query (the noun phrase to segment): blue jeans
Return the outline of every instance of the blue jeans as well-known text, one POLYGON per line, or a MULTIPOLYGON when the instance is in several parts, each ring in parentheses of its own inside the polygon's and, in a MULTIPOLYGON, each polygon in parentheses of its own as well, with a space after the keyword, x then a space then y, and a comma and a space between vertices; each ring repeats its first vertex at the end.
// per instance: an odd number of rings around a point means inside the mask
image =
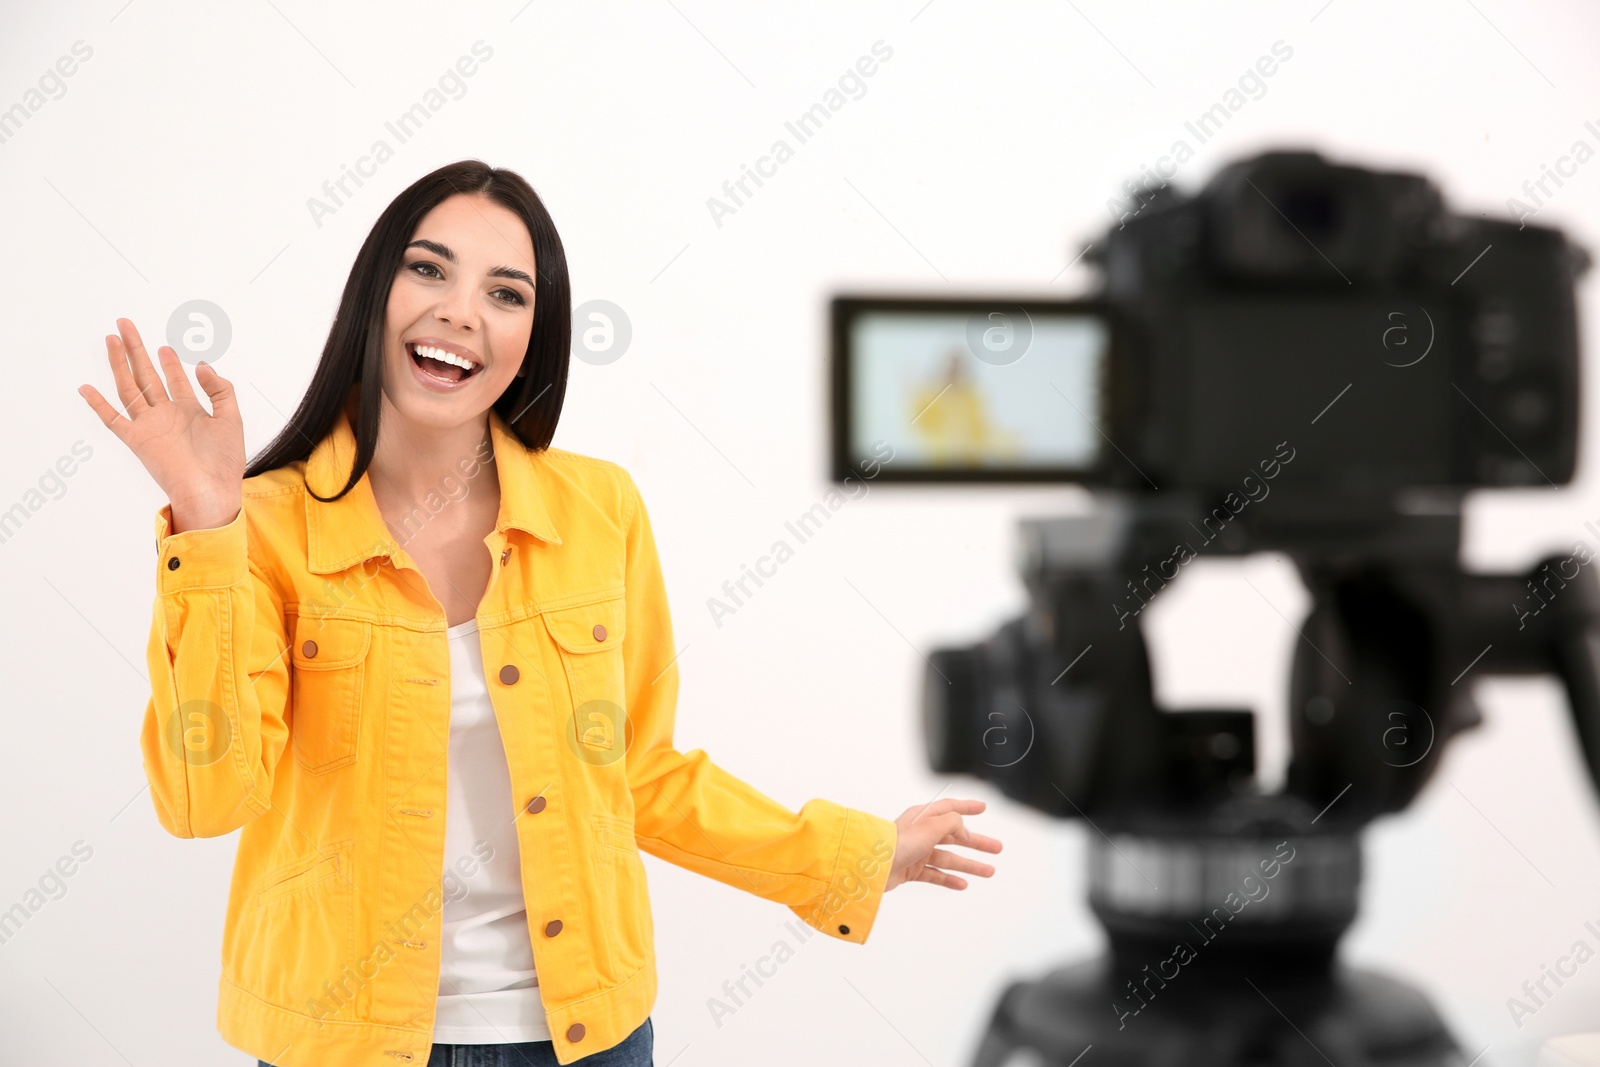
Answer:
MULTIPOLYGON (((435 1043, 426 1067, 559 1067, 551 1041, 460 1045, 435 1043)), ((582 1057, 576 1063, 589 1067, 653 1067, 653 1023, 649 1017, 641 1025, 619 1044, 609 1049, 582 1057)), ((265 1061, 258 1060, 258 1067, 275 1067, 265 1061)))

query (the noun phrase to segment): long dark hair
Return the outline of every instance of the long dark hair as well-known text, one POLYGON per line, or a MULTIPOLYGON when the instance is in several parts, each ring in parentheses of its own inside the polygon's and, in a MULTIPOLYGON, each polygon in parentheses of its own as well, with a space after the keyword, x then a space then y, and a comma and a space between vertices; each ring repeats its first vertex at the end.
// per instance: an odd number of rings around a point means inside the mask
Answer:
POLYGON ((534 320, 522 371, 492 405, 519 439, 533 451, 550 445, 563 403, 570 356, 571 308, 569 277, 563 247, 551 217, 533 188, 517 173, 475 160, 464 160, 434 170, 403 190, 380 215, 352 264, 334 322, 306 395, 280 434, 247 465, 246 478, 310 457, 315 446, 332 430, 353 384, 360 383, 356 458, 347 484, 328 501, 340 499, 361 479, 374 453, 378 434, 383 367, 382 343, 389 292, 405 251, 422 219, 438 204, 455 194, 482 194, 519 216, 531 235, 536 269, 534 320))

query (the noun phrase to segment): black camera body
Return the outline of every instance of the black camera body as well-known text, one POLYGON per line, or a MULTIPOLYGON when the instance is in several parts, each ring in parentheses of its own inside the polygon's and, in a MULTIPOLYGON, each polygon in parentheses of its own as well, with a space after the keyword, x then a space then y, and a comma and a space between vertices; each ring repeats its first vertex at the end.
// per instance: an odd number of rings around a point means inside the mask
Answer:
POLYGON ((1292 495, 1374 499, 1418 487, 1456 488, 1564 484, 1572 478, 1577 452, 1579 366, 1574 281, 1588 261, 1558 230, 1448 213, 1434 184, 1423 176, 1332 165, 1310 152, 1275 152, 1234 163, 1220 170, 1199 194, 1185 199, 1160 186, 1132 218, 1111 229, 1086 256, 1101 266, 1115 347, 1102 397, 1103 429, 1127 454, 1109 453, 1091 482, 1150 493, 1152 486, 1230 491, 1282 441, 1337 438, 1301 451, 1292 476, 1277 487, 1292 495))

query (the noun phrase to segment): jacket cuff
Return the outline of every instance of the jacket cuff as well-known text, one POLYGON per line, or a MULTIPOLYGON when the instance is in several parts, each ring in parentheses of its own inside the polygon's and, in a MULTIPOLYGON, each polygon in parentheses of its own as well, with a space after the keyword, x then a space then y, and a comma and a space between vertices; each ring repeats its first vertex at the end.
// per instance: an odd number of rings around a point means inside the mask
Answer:
POLYGON ((827 890, 814 901, 791 909, 813 928, 841 940, 864 944, 872 929, 887 885, 897 842, 897 825, 892 821, 860 810, 843 808, 843 824, 840 844, 827 890))
POLYGON ((192 589, 224 588, 245 581, 248 576, 248 542, 244 506, 231 522, 221 527, 188 530, 174 534, 170 533, 172 522, 171 506, 169 502, 159 508, 154 521, 157 556, 157 594, 165 594, 192 589))

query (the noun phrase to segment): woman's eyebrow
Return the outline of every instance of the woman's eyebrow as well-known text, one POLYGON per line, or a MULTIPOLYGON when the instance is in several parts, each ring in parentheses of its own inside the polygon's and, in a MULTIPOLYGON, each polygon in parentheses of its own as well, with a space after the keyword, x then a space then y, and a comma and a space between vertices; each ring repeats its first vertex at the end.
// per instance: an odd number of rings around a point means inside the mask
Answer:
MULTIPOLYGON (((410 243, 406 248, 421 247, 454 264, 458 262, 456 255, 449 247, 437 242, 425 239, 420 239, 410 243)), ((490 276, 519 280, 532 287, 537 288, 535 281, 525 272, 515 268, 504 266, 496 266, 488 272, 490 276)))

